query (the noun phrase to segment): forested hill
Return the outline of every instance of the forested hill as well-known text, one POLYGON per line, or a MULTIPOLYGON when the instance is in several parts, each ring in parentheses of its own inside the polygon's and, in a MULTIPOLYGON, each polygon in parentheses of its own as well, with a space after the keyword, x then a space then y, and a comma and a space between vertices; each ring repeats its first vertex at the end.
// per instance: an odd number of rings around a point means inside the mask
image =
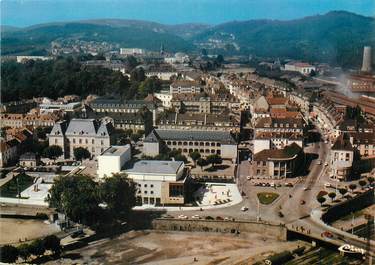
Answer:
POLYGON ((343 11, 334 11, 323 15, 307 17, 300 19, 287 21, 271 20, 262 20, 236 21, 223 24, 213 27, 201 33, 194 37, 195 42, 204 42, 210 39, 216 39, 227 38, 228 34, 232 34, 233 41, 239 46, 239 53, 252 54, 260 56, 279 57, 301 59, 313 61, 327 62, 344 66, 359 65, 362 57, 363 45, 370 45, 375 47, 375 19, 370 17, 366 17, 343 11))
POLYGON ((235 21, 213 26, 199 24, 165 25, 153 22, 132 20, 110 19, 93 20, 74 22, 43 24, 20 29, 6 30, 2 32, 2 47, 1 51, 2 55, 17 54, 31 54, 38 55, 47 53, 51 41, 58 39, 70 38, 89 41, 105 41, 111 43, 117 43, 124 47, 136 47, 154 50, 158 50, 162 42, 167 51, 199 52, 203 46, 211 53, 253 55, 264 57, 271 57, 288 58, 312 61, 326 62, 348 67, 357 67, 361 61, 363 46, 368 45, 375 47, 375 19, 371 17, 366 17, 343 11, 334 11, 323 15, 318 15, 289 21, 265 20, 235 21))

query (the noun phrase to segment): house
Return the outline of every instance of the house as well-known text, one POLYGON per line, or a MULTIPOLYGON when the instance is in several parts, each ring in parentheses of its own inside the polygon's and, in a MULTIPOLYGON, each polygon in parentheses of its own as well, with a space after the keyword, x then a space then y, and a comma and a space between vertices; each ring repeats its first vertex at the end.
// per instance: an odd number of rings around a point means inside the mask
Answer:
POLYGON ((308 63, 300 62, 290 62, 286 64, 285 65, 284 70, 287 71, 299 72, 300 73, 304 75, 310 75, 311 73, 316 71, 316 68, 308 63))
POLYGON ((189 174, 182 161, 169 161, 147 160, 142 160, 135 163, 132 168, 124 170, 128 177, 134 181, 137 185, 137 192, 136 197, 138 205, 155 205, 159 206, 164 205, 182 205, 186 202, 186 198, 189 179, 189 174))
POLYGON ((62 121, 55 124, 48 136, 49 140, 49 145, 57 145, 61 147, 63 151, 63 157, 67 158, 70 157, 74 157, 74 149, 79 147, 86 148, 90 152, 92 156, 97 156, 110 147, 113 140, 112 137, 113 126, 109 123, 104 123, 94 119, 72 119, 70 122, 62 121))
POLYGON ((40 162, 40 158, 35 153, 29 152, 25 152, 27 153, 22 154, 19 159, 19 165, 23 167, 34 167, 38 166, 40 162))
POLYGON ((203 88, 199 83, 195 81, 181 80, 177 80, 171 84, 170 87, 170 94, 183 94, 185 93, 196 94, 201 92, 203 88))
POLYGON ((1 140, 0 143, 0 167, 4 167, 8 165, 12 162, 15 162, 17 159, 19 154, 20 142, 15 139, 11 139, 13 140, 5 141, 1 140))
POLYGON ((333 176, 333 178, 337 179, 341 181, 345 181, 349 180, 350 175, 354 159, 354 149, 352 143, 351 143, 349 134, 345 133, 338 136, 331 148, 331 162, 330 160, 333 176))

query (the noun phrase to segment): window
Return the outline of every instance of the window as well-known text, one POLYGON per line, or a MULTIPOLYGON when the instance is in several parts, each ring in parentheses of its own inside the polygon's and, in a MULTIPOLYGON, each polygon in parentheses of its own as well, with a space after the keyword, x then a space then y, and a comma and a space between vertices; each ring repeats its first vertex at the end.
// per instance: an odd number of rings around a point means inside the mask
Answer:
POLYGON ((92 144, 94 144, 94 139, 92 139, 92 144))
POLYGON ((147 184, 144 184, 144 187, 147 187, 147 184))
POLYGON ((152 188, 155 186, 152 184, 149 186, 152 188))
POLYGON ((101 145, 104 145, 104 141, 102 139, 101 141, 101 145))
POLYGON ((74 137, 73 139, 73 144, 75 144, 76 143, 76 139, 74 137))
POLYGON ((55 144, 57 144, 58 140, 56 138, 55 140, 55 144))
POLYGON ((144 194, 147 194, 149 192, 146 190, 145 189, 144 194))
POLYGON ((85 143, 88 144, 88 139, 85 139, 85 143))
POLYGON ((150 191, 150 194, 154 194, 154 192, 152 191, 150 191))
POLYGON ((79 144, 81 144, 82 143, 82 139, 79 139, 79 144))

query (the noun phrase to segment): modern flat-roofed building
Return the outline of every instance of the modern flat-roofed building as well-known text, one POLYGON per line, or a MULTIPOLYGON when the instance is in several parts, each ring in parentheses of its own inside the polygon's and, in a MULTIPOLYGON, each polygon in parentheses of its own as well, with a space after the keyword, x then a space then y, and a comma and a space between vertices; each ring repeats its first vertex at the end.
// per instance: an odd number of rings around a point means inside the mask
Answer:
POLYGON ((124 171, 128 176, 131 179, 137 184, 137 192, 136 196, 138 204, 145 205, 184 205, 186 198, 186 193, 189 175, 184 166, 184 162, 180 161, 169 161, 147 160, 142 160, 135 163, 133 167, 124 171))
POLYGON ((131 147, 129 144, 122 146, 112 146, 106 150, 100 155, 98 157, 98 167, 97 174, 100 179, 107 177, 111 177, 113 174, 120 173, 122 169, 126 162, 130 161, 131 157, 131 147))
POLYGON ((235 162, 237 155, 237 143, 229 131, 204 131, 182 130, 169 130, 155 129, 145 138, 143 150, 144 154, 150 156, 155 156, 159 154, 162 149, 163 145, 172 150, 180 150, 185 156, 192 152, 195 151, 201 152, 202 158, 212 154, 218 154, 224 159, 230 159, 235 162))

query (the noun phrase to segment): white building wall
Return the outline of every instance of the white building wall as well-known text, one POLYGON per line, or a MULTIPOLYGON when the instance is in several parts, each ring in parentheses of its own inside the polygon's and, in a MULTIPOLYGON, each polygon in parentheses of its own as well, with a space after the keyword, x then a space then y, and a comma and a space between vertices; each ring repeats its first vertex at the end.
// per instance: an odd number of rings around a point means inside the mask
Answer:
POLYGON ((263 150, 267 150, 271 148, 271 144, 269 139, 255 139, 253 140, 254 154, 255 154, 263 150))

